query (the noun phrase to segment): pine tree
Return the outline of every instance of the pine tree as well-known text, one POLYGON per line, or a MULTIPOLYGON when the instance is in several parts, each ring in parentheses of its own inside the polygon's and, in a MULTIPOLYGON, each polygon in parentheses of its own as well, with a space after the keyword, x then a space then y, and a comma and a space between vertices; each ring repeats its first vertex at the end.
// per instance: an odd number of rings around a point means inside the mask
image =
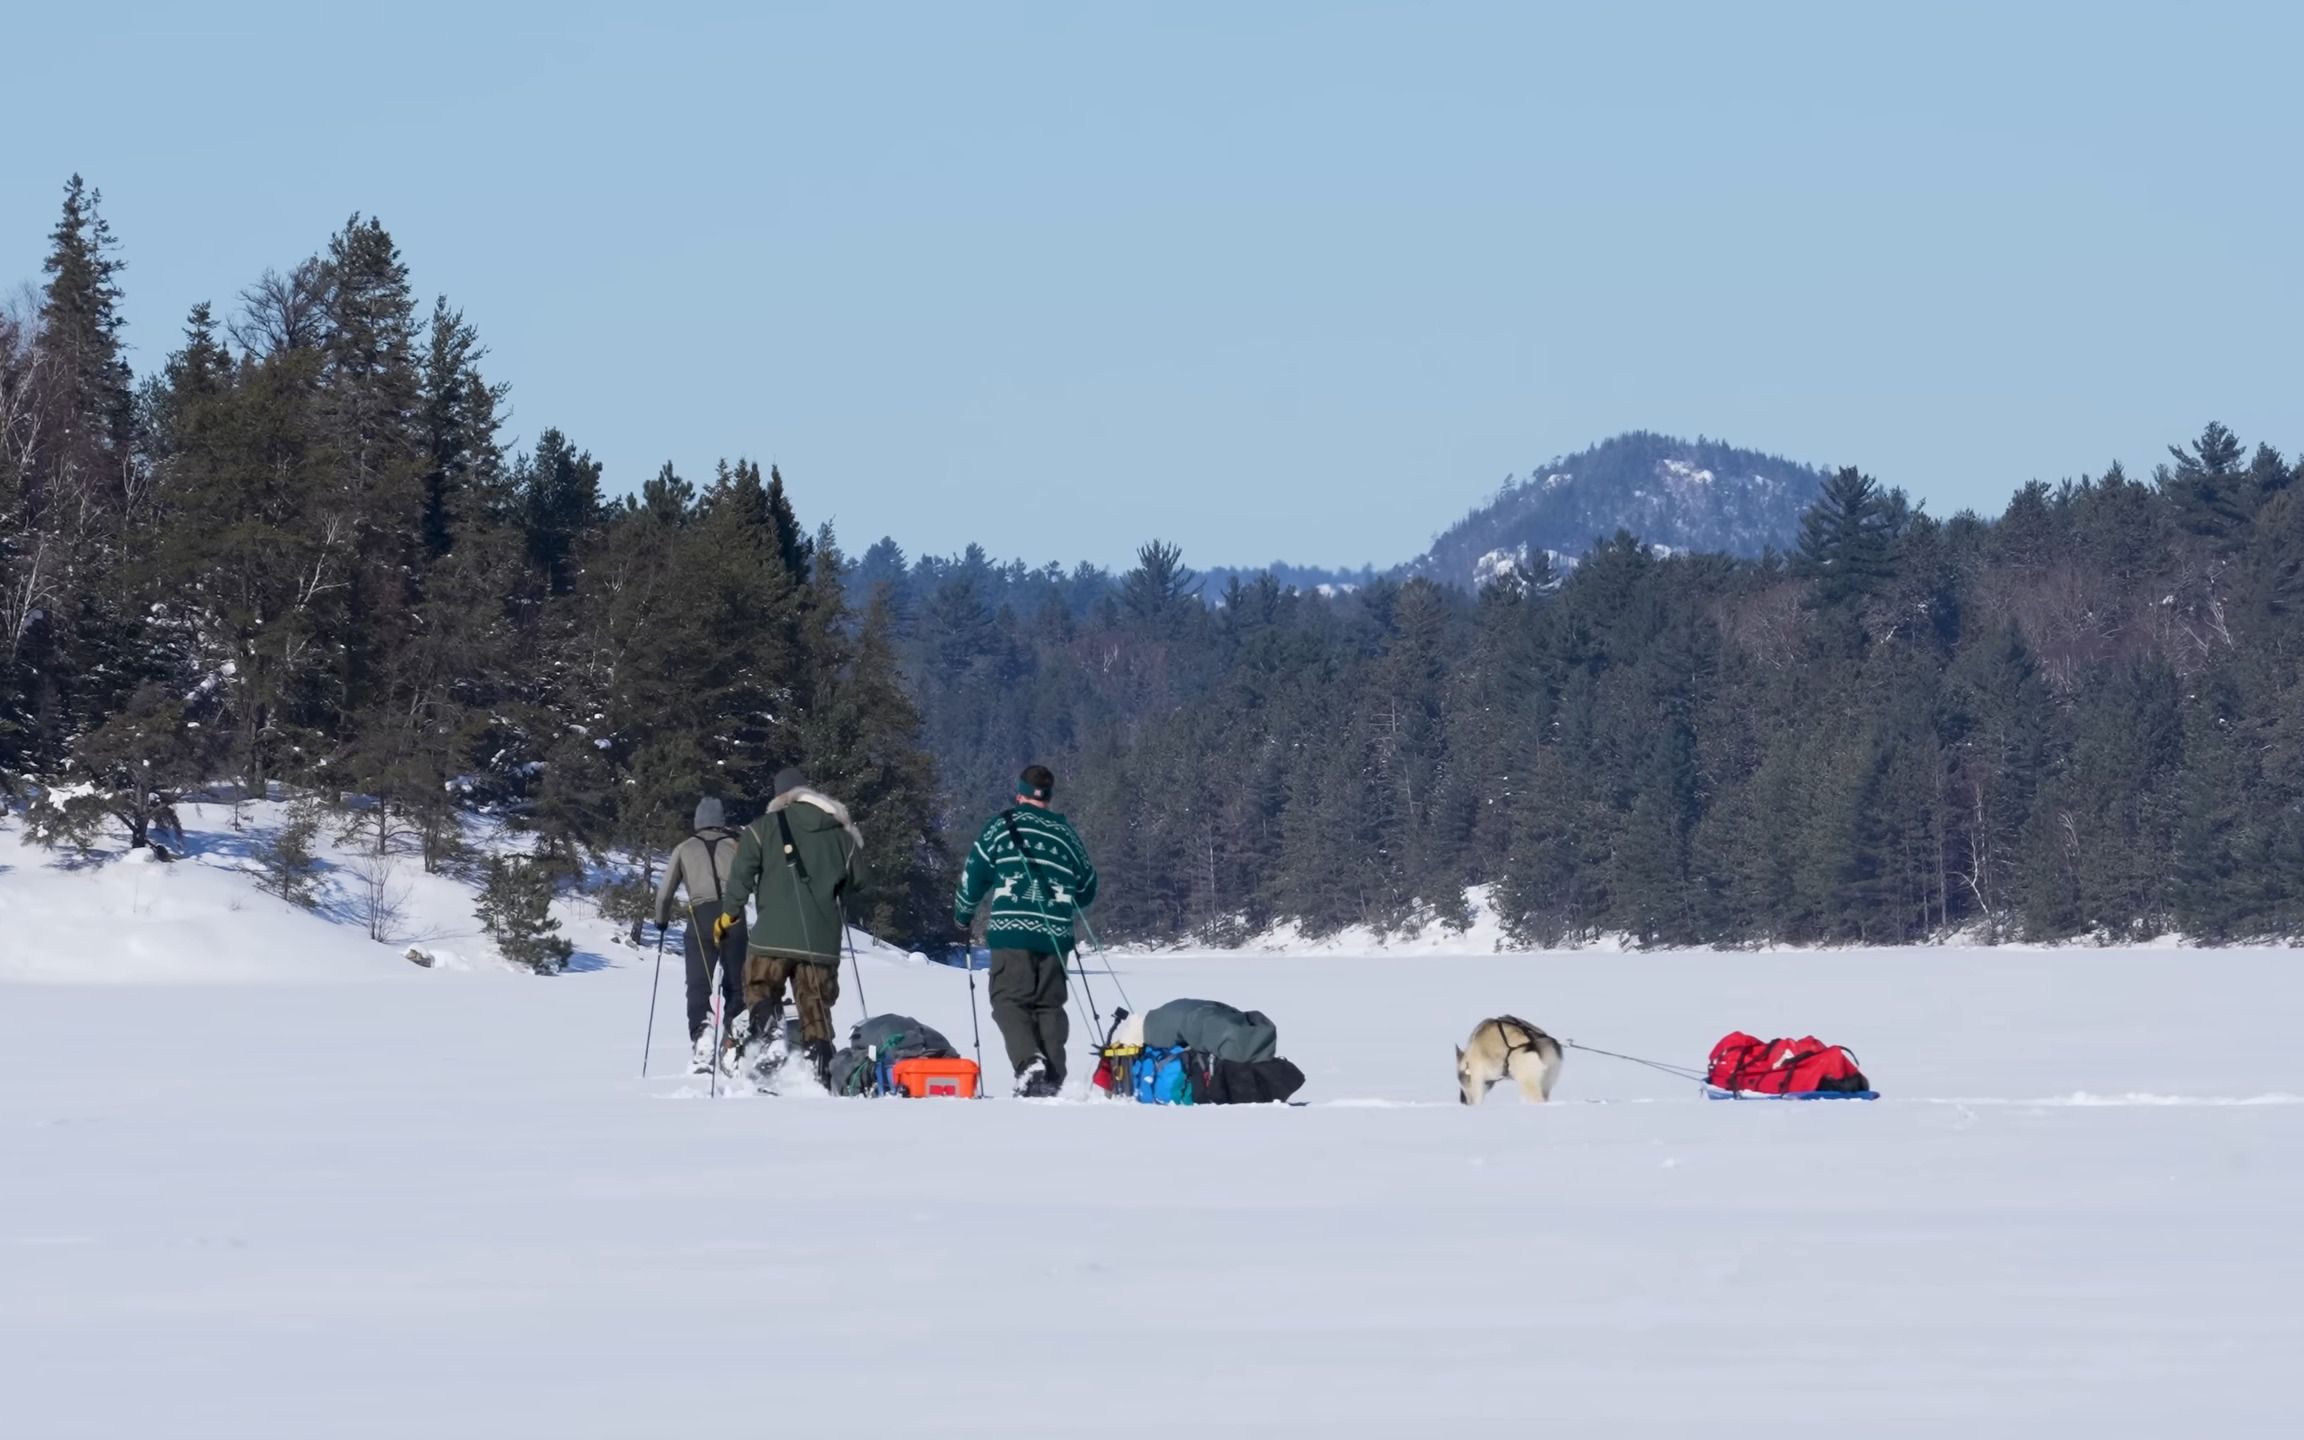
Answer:
MULTIPOLYGON (((873 851, 868 884, 857 898, 858 920, 875 933, 923 941, 941 933, 948 920, 953 870, 940 819, 934 763, 920 745, 920 718, 896 667, 890 609, 885 592, 873 596, 842 670, 822 687, 803 730, 810 769, 822 785, 835 785, 870 838, 873 851)), ((818 567, 836 554, 827 535, 817 543, 818 567)))
POLYGON ((184 346, 168 363, 160 412, 165 418, 158 460, 169 521, 154 536, 144 562, 160 601, 203 646, 191 659, 198 672, 224 677, 222 724, 236 736, 233 758, 251 792, 260 794, 277 764, 291 752, 317 748, 317 728, 331 722, 331 657, 349 622, 344 604, 358 563, 354 532, 333 505, 316 411, 319 358, 314 350, 289 351, 227 371, 204 306, 191 317, 184 346))
POLYGON ((477 368, 487 352, 462 314, 440 296, 435 303, 428 331, 421 403, 429 464, 424 475, 424 540, 433 561, 452 550, 458 529, 472 523, 489 490, 501 481, 502 457, 497 442, 498 416, 509 387, 487 383, 477 368))
POLYGON ((644 512, 660 526, 679 526, 692 518, 697 499, 694 485, 678 475, 670 461, 666 461, 656 476, 645 483, 634 508, 644 512))
POLYGON ((299 907, 310 908, 315 904, 321 866, 315 848, 320 829, 320 807, 307 797, 291 804, 279 825, 257 851, 266 890, 299 907))
POLYGON ((601 490, 601 466, 586 452, 581 452, 557 429, 547 428, 518 469, 516 480, 524 500, 526 533, 530 559, 547 577, 553 594, 569 594, 575 589, 577 552, 581 542, 604 517, 601 490))
POLYGON ((2092 931, 2116 938, 2145 938, 2162 932, 2173 913, 2167 885, 2167 858, 2174 849, 2175 798, 2169 784, 2183 758, 2182 687, 2172 667, 2145 659, 2093 676, 2074 705, 2074 734, 2070 762, 2056 778, 2042 808, 2053 816, 2045 842, 2070 851, 2073 862, 2067 913, 2035 914, 2027 927, 2041 935, 2092 931))
POLYGON ((489 934, 506 960, 546 975, 563 971, 574 950, 571 941, 558 934, 560 924, 549 912, 555 889, 551 867, 521 857, 491 856, 476 909, 484 931, 489 934))
POLYGON ((2018 899, 2024 839, 2032 822, 2034 804, 2048 771, 2050 704, 2032 656, 2020 633, 2011 627, 1980 638, 1955 664, 1948 678, 1947 741, 1952 752, 1953 787, 1960 818, 1952 842, 1955 868, 1977 914, 1997 930, 2009 930, 2018 899))
MULTIPOLYGON (((785 571, 795 585, 806 585, 810 574, 812 548, 792 506, 779 470, 772 465, 764 499, 765 511, 774 533, 776 550, 785 571)), ((753 462, 750 467, 750 485, 759 486, 758 466, 753 462)))
POLYGON ((1860 647, 1865 635, 1866 607, 1888 584, 1892 576, 1892 541, 1890 499, 1871 478, 1848 466, 1828 477, 1814 505, 1802 519, 1795 571, 1809 582, 1809 604, 1821 614, 1836 642, 1845 652, 1860 647))
POLYGON ((2258 490, 2243 465, 2244 446, 2223 424, 2211 422, 2189 449, 2169 447, 2174 467, 2162 465, 2156 473, 2161 489, 2175 502, 2180 525, 2220 547, 2231 542, 2246 525, 2258 490))
POLYGON ((1450 653, 1454 645, 1447 599, 1438 586, 1419 578, 1404 585, 1391 609, 1389 630, 1364 695, 1370 738, 1372 824, 1383 837, 1387 852, 1388 911, 1403 918, 1420 911, 1456 921, 1464 919, 1461 873, 1454 850, 1459 838, 1442 829, 1442 784, 1450 769, 1447 748, 1450 653))
POLYGON ((415 311, 406 265, 380 222, 355 214, 330 242, 326 261, 327 305, 316 406, 316 457, 326 480, 330 521, 344 533, 348 559, 342 595, 344 629, 336 635, 332 731, 348 737, 360 712, 387 700, 385 674, 406 637, 405 619, 414 607, 423 539, 424 474, 428 461, 421 411, 423 386, 415 311))
POLYGON ((788 704, 800 675, 803 596, 781 548, 780 534, 757 466, 722 467, 718 481, 701 500, 698 521, 684 530, 676 569, 681 578, 685 634, 699 660, 683 670, 683 683, 671 702, 695 727, 706 759, 723 781, 726 795, 767 803, 775 770, 797 757, 796 717, 788 704))
POLYGON ((102 212, 101 196, 75 175, 68 185, 47 258, 37 320, 28 331, 16 326, 6 399, 12 444, 6 500, 14 532, 0 548, 15 670, 25 692, 12 708, 21 716, 27 760, 53 764, 67 740, 117 710, 149 671, 137 644, 135 598, 124 585, 129 511, 141 492, 131 373, 123 354, 119 246, 102 212))
POLYGON ((1201 587, 1195 572, 1183 564, 1181 548, 1155 539, 1138 548, 1138 565, 1122 579, 1120 605, 1132 618, 1163 631, 1180 617, 1189 614, 1201 587))
POLYGON ((130 849, 150 848, 163 859, 171 857, 162 841, 181 841, 182 829, 176 809, 204 777, 201 733, 187 722, 184 706, 155 684, 140 688, 123 710, 79 740, 73 754, 74 771, 92 788, 64 804, 92 807, 116 822, 126 834, 130 849))
POLYGON ((117 255, 117 242, 101 211, 101 195, 75 174, 67 185, 62 214, 51 236, 37 343, 50 363, 43 450, 34 474, 39 484, 36 511, 58 512, 84 494, 117 498, 134 443, 133 377, 123 351, 120 276, 126 265, 117 255))

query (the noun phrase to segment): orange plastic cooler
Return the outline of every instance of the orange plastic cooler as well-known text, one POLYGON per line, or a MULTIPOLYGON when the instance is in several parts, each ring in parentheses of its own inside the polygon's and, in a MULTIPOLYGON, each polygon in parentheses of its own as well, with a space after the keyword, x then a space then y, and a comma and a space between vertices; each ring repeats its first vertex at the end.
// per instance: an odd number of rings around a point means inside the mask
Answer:
POLYGON ((918 1058, 896 1061, 887 1068, 890 1079, 897 1092, 912 1098, 944 1097, 971 1098, 978 1094, 979 1070, 975 1062, 965 1059, 941 1059, 918 1058))

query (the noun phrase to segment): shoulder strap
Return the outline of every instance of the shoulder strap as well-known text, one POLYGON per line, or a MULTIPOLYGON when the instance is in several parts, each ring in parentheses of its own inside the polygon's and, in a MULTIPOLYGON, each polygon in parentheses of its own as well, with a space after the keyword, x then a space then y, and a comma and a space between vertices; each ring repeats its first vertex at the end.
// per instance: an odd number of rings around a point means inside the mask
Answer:
MULTIPOLYGON (((718 861, 718 845, 735 840, 735 833, 723 827, 712 827, 694 832, 690 838, 702 842, 706 852, 706 866, 714 893, 708 903, 715 905, 722 903, 723 897, 718 861)), ((693 887, 691 887, 692 903, 699 903, 693 901, 693 887)))
POLYGON ((1013 808, 1002 811, 1000 818, 1004 824, 1009 839, 1036 883, 1038 879, 1037 867, 1025 845, 1015 820, 1015 812, 1013 808))
POLYGON ((796 841, 785 810, 778 810, 773 813, 779 833, 784 859, 803 883, 809 879, 805 864, 797 848, 796 841))
POLYGON ((1051 902, 1054 898, 1054 889, 1045 882, 1037 865, 1025 843, 1016 822, 1016 811, 1012 808, 1003 811, 1001 816, 1012 844, 1016 849, 1035 885, 1046 892, 1051 902))

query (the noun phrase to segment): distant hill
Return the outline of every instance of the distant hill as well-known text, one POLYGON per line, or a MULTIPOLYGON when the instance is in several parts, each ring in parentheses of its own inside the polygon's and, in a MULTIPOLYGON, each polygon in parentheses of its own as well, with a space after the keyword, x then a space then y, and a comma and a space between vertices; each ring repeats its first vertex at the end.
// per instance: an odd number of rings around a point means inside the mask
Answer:
MULTIPOLYGON (((1344 594, 1381 581, 1421 577, 1472 590, 1544 553, 1555 571, 1569 569, 1597 542, 1624 528, 1657 549, 1757 556, 1770 547, 1788 551, 1822 481, 1821 471, 1795 462, 1701 438, 1693 442, 1634 431, 1507 479, 1491 498, 1439 534, 1425 554, 1387 567, 1335 568, 1278 561, 1260 565, 1199 565, 1199 594, 1211 604, 1220 603, 1228 582, 1251 582, 1263 573, 1304 592, 1344 594)), ((1121 572, 1085 565, 1067 569, 1018 561, 997 562, 973 544, 959 555, 908 558, 893 540, 883 540, 866 552, 850 579, 858 605, 883 581, 924 594, 948 577, 972 577, 985 604, 1031 615, 1053 600, 1077 614, 1086 613, 1117 589, 1121 572)))
POLYGON ((1821 472, 1806 465, 1704 439, 1690 442, 1647 432, 1634 431, 1507 479, 1492 498, 1439 535, 1428 551, 1403 567, 1400 573, 1474 587, 1542 552, 1569 563, 1621 528, 1657 547, 1750 556, 1790 547, 1822 480, 1821 472))

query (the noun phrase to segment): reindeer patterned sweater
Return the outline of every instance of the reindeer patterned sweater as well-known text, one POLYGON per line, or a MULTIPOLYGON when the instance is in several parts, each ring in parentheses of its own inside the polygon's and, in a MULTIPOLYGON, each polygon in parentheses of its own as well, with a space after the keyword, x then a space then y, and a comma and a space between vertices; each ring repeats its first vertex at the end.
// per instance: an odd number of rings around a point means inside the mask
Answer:
POLYGON ((986 944, 994 949, 1015 949, 1062 955, 1072 947, 1074 915, 1094 903, 1098 877, 1080 838, 1063 815, 1029 805, 1020 805, 989 820, 970 850, 955 899, 955 922, 969 928, 980 904, 987 908, 986 944))

